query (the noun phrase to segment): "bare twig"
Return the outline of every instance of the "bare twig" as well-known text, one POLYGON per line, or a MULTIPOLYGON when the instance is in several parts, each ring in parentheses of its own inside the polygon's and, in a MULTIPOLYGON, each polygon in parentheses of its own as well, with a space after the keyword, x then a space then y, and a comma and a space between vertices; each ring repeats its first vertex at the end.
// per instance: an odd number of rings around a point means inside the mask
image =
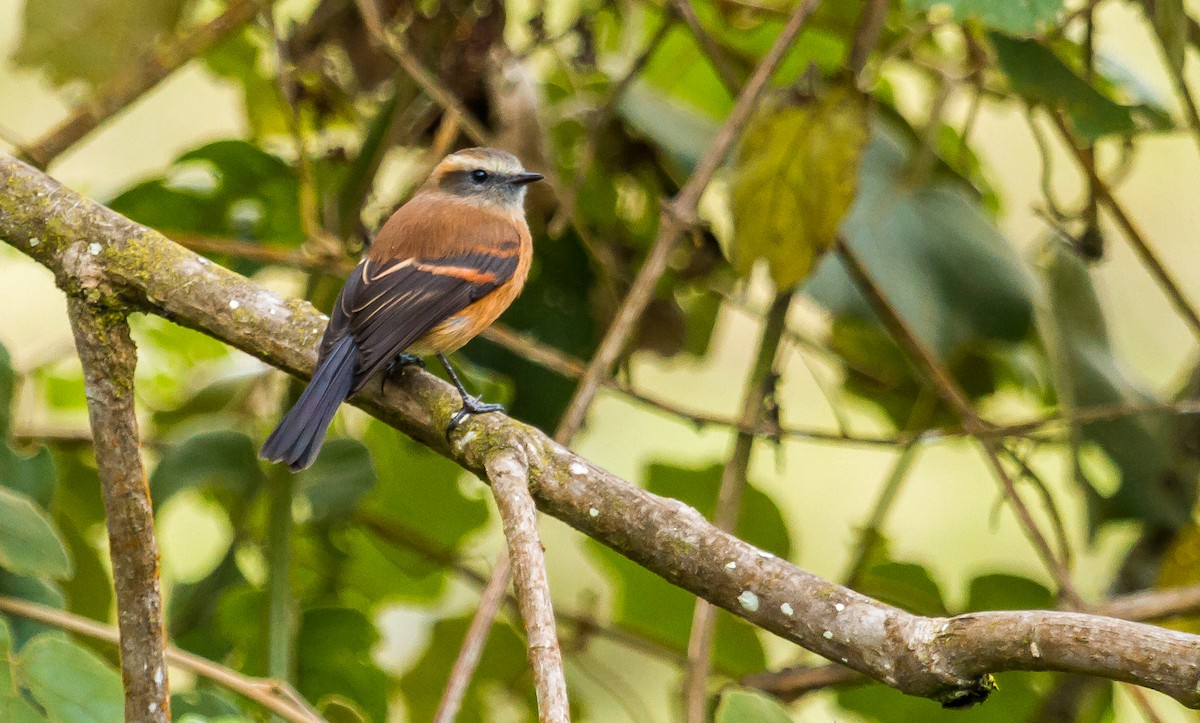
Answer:
POLYGON ((477 667, 492 624, 501 605, 504 601, 510 575, 508 555, 501 555, 498 560, 506 570, 501 574, 494 572, 484 586, 477 609, 454 664, 434 718, 434 723, 454 723, 472 677, 477 667))
MULTIPOLYGON (((169 645, 165 650, 165 658, 171 666, 210 680, 255 702, 272 712, 294 723, 323 723, 323 718, 290 686, 280 681, 249 677, 187 651, 169 645)), ((114 628, 75 614, 17 598, 0 596, 0 611, 53 626, 65 631, 117 645, 120 640, 120 633, 114 628)))
POLYGON ((919 446, 914 443, 904 447, 897 457, 867 521, 860 529, 854 550, 844 578, 846 585, 854 589, 865 571, 873 546, 880 537, 886 517, 894 502, 901 486, 918 454, 919 446))
POLYGON ((744 128, 767 84, 806 21, 819 4, 819 0, 805 0, 796 9, 744 88, 709 149, 697 164, 691 176, 679 193, 662 211, 657 235, 643 264, 587 368, 562 418, 560 438, 572 439, 581 427, 598 389, 624 350, 646 308, 652 299, 655 286, 667 267, 672 250, 685 229, 691 226, 700 197, 744 128))
POLYGON ((946 368, 921 341, 884 294, 863 262, 843 238, 836 247, 849 275, 895 340, 932 384, 940 396, 956 410, 967 433, 977 439, 1010 504, 1026 536, 1031 542, 1059 586, 1061 593, 1079 607, 1084 605, 1070 578, 1070 572, 1066 565, 1055 553, 1019 494, 1014 481, 1001 462, 999 456, 1000 445, 996 438, 985 434, 990 425, 978 416, 969 399, 946 368))
MULTIPOLYGON (((1154 35, 1157 40, 1163 61, 1185 114, 1188 128, 1195 143, 1200 147, 1200 116, 1195 99, 1188 85, 1184 72, 1186 61, 1186 49, 1182 49, 1183 62, 1177 63, 1171 58, 1171 50, 1168 45, 1168 39, 1155 27, 1154 35)), ((1156 26, 1155 18, 1155 8, 1157 3, 1152 0, 1142 0, 1141 4, 1149 22, 1156 26)), ((1180 21, 1187 22, 1191 21, 1181 3, 1180 7, 1184 16, 1180 21)))
POLYGON ((867 0, 860 17, 847 63, 848 72, 861 83, 864 70, 871 52, 877 44, 887 18, 888 0, 867 0))
POLYGON ((676 10, 696 39, 699 47, 706 56, 731 97, 736 97, 740 91, 741 83, 737 73, 730 64, 721 47, 703 27, 690 0, 674 0, 673 4, 676 10))
POLYGON ((44 169, 57 157, 104 122, 127 107, 189 61, 204 53, 246 23, 266 4, 268 0, 232 0, 224 13, 198 28, 189 28, 171 44, 157 50, 128 68, 96 93, 93 99, 76 108, 68 118, 44 136, 26 147, 22 158, 44 169))
MULTIPOLYGON (((818 577, 715 528, 691 508, 632 485, 546 438, 541 432, 498 413, 467 419, 450 445, 443 432, 461 403, 451 385, 411 367, 384 391, 370 384, 350 402, 486 480, 487 463, 498 455, 519 453, 528 464, 528 489, 541 510, 592 537, 668 581, 810 651, 853 668, 904 692, 958 705, 984 699, 990 689, 989 673, 1010 670, 1046 670, 1090 674, 1159 690, 1188 706, 1199 707, 1200 636, 1083 613, 1048 611, 988 612, 944 618, 912 615, 818 577)), ((269 291, 68 190, 30 166, 0 154, 0 238, 51 269, 60 285, 77 293, 82 287, 197 329, 299 377, 310 376, 325 318, 305 301, 284 301, 269 291)))
POLYGON ((478 145, 490 145, 490 135, 483 124, 473 116, 458 97, 446 87, 436 75, 428 69, 404 41, 389 29, 384 27, 375 0, 354 0, 361 16, 373 40, 395 60, 428 97, 448 112, 456 114, 465 133, 478 145))
MULTIPOLYGON (((747 380, 740 420, 745 427, 757 428, 763 416, 764 406, 773 393, 775 364, 793 295, 791 290, 777 292, 766 318, 756 356, 747 380)), ((697 599, 688 644, 688 663, 684 678, 682 698, 685 720, 691 723, 702 723, 707 720, 707 683, 710 670, 711 650, 715 634, 716 608, 703 599, 697 599)), ((739 519, 752 451, 756 435, 740 431, 736 437, 733 448, 723 468, 713 522, 720 530, 733 531, 739 519)))
POLYGON ((492 456, 485 465, 502 520, 512 567, 514 585, 527 637, 527 644, 537 694, 540 720, 544 723, 564 723, 570 719, 561 649, 559 645, 545 564, 544 553, 537 527, 537 510, 528 486, 528 466, 512 451, 492 456))
MULTIPOLYGON (((170 721, 169 689, 164 656, 165 637, 161 593, 159 588, 158 549, 147 479, 141 462, 138 426, 134 406, 133 385, 137 354, 122 310, 99 307, 73 295, 67 299, 72 328, 83 369, 90 423, 95 437, 95 452, 103 494, 119 621, 122 676, 125 690, 125 716, 127 720, 170 721)), ((80 272, 88 272, 86 259, 80 272)))
POLYGON ((1126 239, 1163 290, 1169 300, 1197 337, 1200 337, 1200 314, 1183 293, 1180 286, 1150 246, 1146 238, 1117 200, 1108 184, 1099 176, 1094 167, 1088 167, 1085 151, 1076 145, 1073 135, 1059 113, 1050 113, 1050 117, 1061 135, 1066 145, 1089 178, 1100 200, 1121 228, 1126 239))

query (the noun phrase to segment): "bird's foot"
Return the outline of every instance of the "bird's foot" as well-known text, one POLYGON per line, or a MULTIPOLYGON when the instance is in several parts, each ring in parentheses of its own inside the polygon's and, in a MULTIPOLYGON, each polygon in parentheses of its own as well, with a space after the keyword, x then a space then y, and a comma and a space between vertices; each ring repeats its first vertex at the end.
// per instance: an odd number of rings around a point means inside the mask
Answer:
POLYGON ((426 364, 422 358, 415 355, 404 353, 400 353, 389 364, 386 368, 381 380, 381 394, 385 390, 387 381, 396 373, 409 366, 417 366, 422 369, 426 369, 426 364))
POLYGON ((449 442, 452 433, 468 416, 496 412, 505 412, 505 407, 497 403, 485 403, 475 396, 465 395, 462 398, 463 406, 452 418, 446 430, 446 437, 449 442))

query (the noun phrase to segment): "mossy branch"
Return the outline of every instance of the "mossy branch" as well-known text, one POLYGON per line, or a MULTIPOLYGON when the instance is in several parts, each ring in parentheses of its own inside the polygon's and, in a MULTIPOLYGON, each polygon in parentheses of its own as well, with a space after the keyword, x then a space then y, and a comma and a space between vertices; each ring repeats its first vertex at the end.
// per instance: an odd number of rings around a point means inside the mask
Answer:
MULTIPOLYGON (((460 403, 452 387, 429 374, 412 370, 383 392, 374 384, 350 401, 486 480, 486 467, 496 456, 515 452, 528 463, 528 486, 539 508, 673 583, 779 636, 909 694, 958 705, 982 701, 991 689, 990 673, 1011 670, 1049 670, 1089 674, 1157 689, 1190 707, 1200 707, 1200 636, 1089 614, 1054 611, 985 612, 942 618, 915 616, 818 577, 714 527, 690 506, 641 490, 553 442, 538 430, 496 413, 469 419, 450 445, 442 432, 460 403)), ((87 299, 99 294, 198 330, 300 377, 311 372, 325 318, 307 303, 284 300, 248 280, 63 187, 41 172, 8 156, 0 155, 0 237, 51 269, 68 296, 87 299)))

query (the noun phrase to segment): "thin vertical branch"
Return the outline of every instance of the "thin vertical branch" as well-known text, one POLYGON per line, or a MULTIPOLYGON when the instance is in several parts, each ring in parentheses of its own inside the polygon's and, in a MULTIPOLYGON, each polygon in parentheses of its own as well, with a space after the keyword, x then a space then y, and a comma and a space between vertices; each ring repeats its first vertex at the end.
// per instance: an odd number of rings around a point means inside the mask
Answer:
POLYGON ((583 423, 599 388, 625 349, 642 315, 652 299, 657 282, 665 271, 676 242, 692 224, 701 195, 743 130, 767 85, 809 17, 819 4, 819 0, 804 0, 792 14, 784 28, 746 85, 709 149, 697 164, 691 176, 674 200, 665 207, 660 215, 659 230, 644 263, 580 381, 561 422, 561 438, 572 439, 583 423))
POLYGON ((190 28, 181 35, 176 42, 152 53, 131 66, 95 93, 94 98, 75 109, 68 118, 38 140, 24 148, 20 158, 41 168, 48 166, 53 160, 104 122, 120 112, 192 59, 204 53, 249 21, 261 7, 265 6, 267 0, 232 0, 224 13, 198 28, 190 28))
MULTIPOLYGON (((764 405, 773 393, 775 363, 786 323, 787 315, 794 293, 790 290, 777 293, 767 314, 756 357, 747 380, 740 420, 748 427, 757 427, 763 415, 764 405)), ((688 658, 683 687, 683 701, 685 720, 689 723, 703 723, 707 718, 707 682, 710 670, 711 651, 715 633, 716 608, 703 599, 697 599, 687 648, 688 658)), ((730 455, 724 466, 713 522, 720 529, 732 532, 737 524, 748 476, 751 454, 756 435, 739 431, 730 455)))
POLYGON ((77 349, 83 369, 89 417, 94 436, 97 465, 102 487, 117 604, 126 721, 170 721, 169 690, 165 657, 165 636, 158 566, 158 550, 147 478, 141 462, 139 436, 133 393, 137 354, 124 314, 116 310, 98 308, 72 295, 67 304, 77 349))
POLYGON ((495 456, 487 462, 487 472, 502 520, 513 570, 514 586, 526 633, 528 650, 537 694, 540 720, 544 723, 561 723, 569 721, 569 709, 561 649, 559 645, 545 564, 544 552, 537 527, 537 510, 528 485, 528 467, 510 451, 495 456))
MULTIPOLYGON (((1155 0, 1141 0, 1148 21, 1156 27, 1154 35, 1158 43, 1164 65, 1165 65, 1187 120, 1187 126, 1194 141, 1200 149, 1200 116, 1195 99, 1187 83, 1185 72, 1186 64, 1186 48, 1181 49, 1181 63, 1173 60, 1167 37, 1157 29, 1158 24, 1155 20, 1156 4, 1155 0)), ((1181 20, 1191 26, 1191 19, 1184 8, 1181 20)))
POLYGON ((867 0, 860 17, 847 62, 846 67, 850 74, 861 82, 862 76, 871 52, 877 44, 886 21, 888 0, 867 0))
POLYGON ((703 27, 690 0, 674 0, 674 7, 695 38, 699 47, 706 56, 731 97, 737 97, 741 84, 740 79, 719 45, 703 27))
POLYGON ((871 550, 881 535, 886 518, 896 498, 900 488, 916 458, 920 444, 913 442, 903 448, 895 460, 892 468, 866 523, 860 530, 851 561, 844 577, 845 583, 848 587, 855 588, 866 570, 871 550))
POLYGON ((478 607, 453 666, 434 719, 434 723, 454 723, 471 680, 478 665, 495 617, 504 600, 511 570, 506 554, 501 554, 491 576, 482 591, 478 607))
MULTIPOLYGON (((294 631, 290 585, 292 514, 294 477, 285 467, 277 465, 270 470, 268 482, 267 559, 269 570, 267 612, 267 675, 278 680, 290 681, 292 677, 292 638, 294 631)), ((291 395, 284 395, 291 402, 291 395)))

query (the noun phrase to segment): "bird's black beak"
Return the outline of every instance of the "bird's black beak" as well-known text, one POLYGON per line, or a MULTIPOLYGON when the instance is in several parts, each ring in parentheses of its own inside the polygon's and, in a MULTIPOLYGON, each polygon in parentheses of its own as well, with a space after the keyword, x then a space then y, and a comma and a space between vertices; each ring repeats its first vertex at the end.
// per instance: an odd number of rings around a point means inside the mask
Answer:
POLYGON ((542 174, 529 172, 515 175, 510 178, 508 182, 514 185, 526 185, 543 179, 545 177, 542 174))

